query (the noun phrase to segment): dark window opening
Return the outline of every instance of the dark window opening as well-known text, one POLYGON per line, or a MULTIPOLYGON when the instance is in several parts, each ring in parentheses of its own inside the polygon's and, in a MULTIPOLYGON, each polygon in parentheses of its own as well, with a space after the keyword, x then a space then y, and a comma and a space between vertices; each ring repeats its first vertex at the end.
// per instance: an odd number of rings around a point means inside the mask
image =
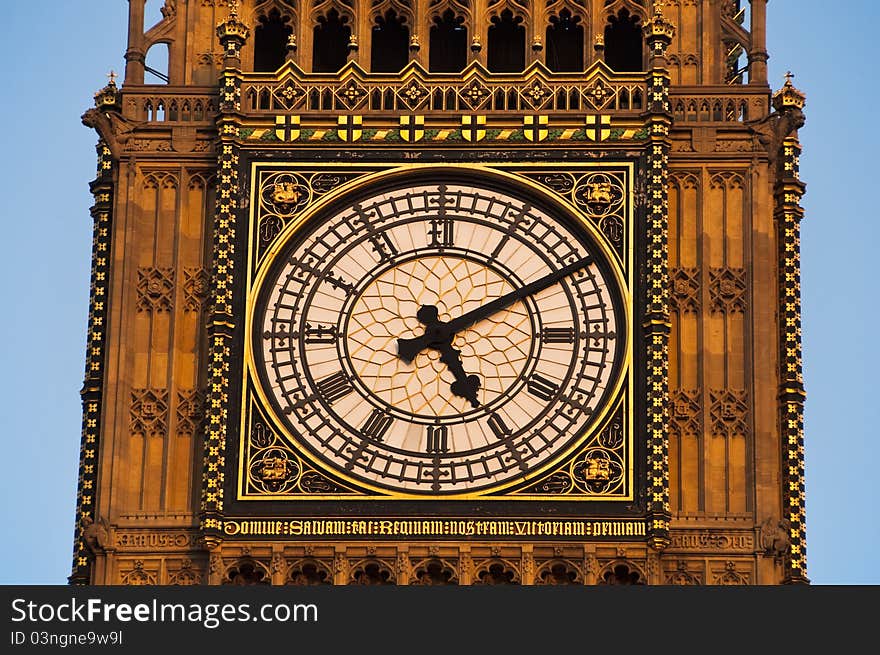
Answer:
POLYGON ((642 71, 644 67, 643 60, 643 38, 638 16, 631 15, 627 9, 622 9, 617 16, 609 16, 609 22, 604 31, 605 41, 605 62, 614 71, 625 72, 642 71))
POLYGON ((314 29, 313 52, 313 72, 320 73, 336 72, 344 66, 347 60, 349 39, 351 35, 351 29, 348 23, 348 16, 341 16, 336 9, 331 9, 326 15, 320 16, 314 29))
POLYGON ((290 18, 282 17, 278 9, 272 9, 268 14, 260 17, 255 31, 254 42, 254 72, 274 72, 282 66, 286 58, 286 48, 288 39, 293 32, 292 26, 288 24, 290 18))
POLYGON ((552 16, 546 31, 546 64, 551 71, 560 72, 584 71, 584 31, 582 26, 578 24, 582 18, 572 15, 569 10, 563 9, 558 16, 552 16))
POLYGON ((440 16, 435 17, 430 31, 429 54, 429 72, 448 73, 461 72, 467 64, 467 28, 463 25, 464 17, 454 15, 453 10, 447 10, 440 16))
POLYGON ((521 16, 514 16, 510 9, 506 9, 498 16, 492 16, 488 34, 488 41, 487 66, 490 71, 503 73, 520 72, 525 69, 525 28, 522 24, 523 20, 521 16))
POLYGON ((372 31, 371 58, 371 72, 398 72, 408 63, 409 39, 409 29, 406 25, 405 17, 398 16, 393 9, 389 9, 384 16, 377 16, 372 31))

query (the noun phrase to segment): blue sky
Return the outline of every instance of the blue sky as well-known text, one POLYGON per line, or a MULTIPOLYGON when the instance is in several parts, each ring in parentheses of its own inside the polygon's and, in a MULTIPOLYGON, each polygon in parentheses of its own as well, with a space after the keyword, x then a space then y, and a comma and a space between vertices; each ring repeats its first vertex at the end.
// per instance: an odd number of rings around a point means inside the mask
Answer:
MULTIPOLYGON (((128 3, 124 0, 55 1, 48 17, 44 3, 15 2, 3 7, 7 33, 0 43, 0 54, 5 62, 2 114, 2 223, 6 234, 0 266, 2 377, 0 381, 0 436, 7 454, 0 481, 4 537, 0 542, 0 584, 62 584, 70 571, 81 416, 79 393, 83 377, 91 245, 88 184, 95 176, 95 134, 80 124, 80 116, 92 103, 92 94, 106 83, 109 69, 123 72, 128 3)), ((875 484, 880 447, 877 440, 878 406, 870 374, 878 369, 877 347, 870 337, 878 320, 876 274, 879 223, 875 200, 878 129, 874 126, 878 96, 875 71, 869 68, 876 55, 873 31, 880 18, 880 4, 869 0, 847 0, 845 12, 823 0, 772 0, 768 6, 770 73, 774 88, 780 86, 788 69, 797 74, 793 83, 808 94, 806 127, 802 129, 802 177, 808 186, 802 235, 804 367, 807 391, 806 426, 808 569, 813 584, 880 584, 875 554, 880 537, 875 484)), ((150 0, 151 16, 157 16, 161 0, 150 0)))

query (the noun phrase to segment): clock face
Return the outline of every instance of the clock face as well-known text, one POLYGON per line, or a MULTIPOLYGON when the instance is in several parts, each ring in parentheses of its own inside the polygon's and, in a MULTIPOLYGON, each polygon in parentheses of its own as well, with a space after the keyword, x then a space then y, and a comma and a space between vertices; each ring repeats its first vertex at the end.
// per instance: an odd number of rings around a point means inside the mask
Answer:
POLYGON ((352 200, 305 222, 288 239, 260 279, 253 325, 253 365, 285 435, 325 468, 375 490, 427 496, 481 493, 522 480, 565 455, 591 432, 618 384, 627 334, 620 287, 602 253, 578 219, 498 189, 457 182, 425 183, 422 178, 352 200))

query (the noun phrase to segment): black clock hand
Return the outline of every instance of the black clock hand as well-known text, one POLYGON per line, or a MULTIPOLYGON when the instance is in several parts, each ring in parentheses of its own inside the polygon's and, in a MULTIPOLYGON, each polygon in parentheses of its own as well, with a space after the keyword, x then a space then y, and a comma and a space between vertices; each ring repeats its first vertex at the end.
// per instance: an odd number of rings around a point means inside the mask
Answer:
POLYGON ((400 354, 408 363, 412 361, 421 349, 431 347, 441 352, 440 361, 445 363, 456 379, 450 387, 453 394, 468 400, 473 407, 479 407, 477 392, 480 386, 480 378, 475 375, 468 376, 464 371, 459 350, 452 348, 452 339, 454 335, 445 329, 446 324, 439 320, 437 307, 427 305, 421 307, 417 313, 418 320, 425 325, 425 334, 415 339, 407 340, 398 340, 400 354), (418 342, 419 349, 413 352, 411 357, 407 358, 402 349, 401 342, 418 342))
POLYGON ((468 312, 446 324, 446 328, 455 334, 488 317, 512 305, 516 302, 550 287, 569 275, 590 265, 594 261, 590 255, 581 259, 507 294, 482 306, 468 312))
MULTIPOLYGON (((426 330, 424 335, 409 339, 398 339, 398 355, 407 363, 411 363, 420 352, 431 345, 435 341, 440 342, 451 341, 455 334, 529 296, 539 292, 555 284, 572 273, 587 267, 594 261, 589 255, 562 268, 471 311, 447 323, 437 322, 430 324, 424 320, 426 330)), ((437 313, 436 307, 427 305, 418 310, 420 314, 425 311, 437 313)))
POLYGON ((455 381, 451 384, 450 388, 453 394, 468 400, 474 408, 479 407, 480 404, 477 398, 477 392, 481 385, 479 377, 475 375, 468 376, 464 371, 459 350, 453 348, 451 343, 447 343, 438 349, 441 354, 440 361, 446 364, 455 377, 455 381))

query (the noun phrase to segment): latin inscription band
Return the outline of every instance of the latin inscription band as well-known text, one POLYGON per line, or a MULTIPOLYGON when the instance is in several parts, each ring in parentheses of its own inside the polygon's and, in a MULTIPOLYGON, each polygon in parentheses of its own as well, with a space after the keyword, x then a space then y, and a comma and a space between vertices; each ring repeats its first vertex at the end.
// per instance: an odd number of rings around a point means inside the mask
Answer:
POLYGON ((447 537, 457 538, 462 537, 506 536, 513 537, 642 537, 646 535, 646 523, 639 519, 592 520, 518 520, 514 519, 492 520, 451 519, 412 520, 404 519, 301 519, 267 520, 246 519, 242 520, 227 520, 223 522, 223 531, 227 536, 280 537, 349 537, 353 536, 376 537, 422 537, 426 538, 447 537))

